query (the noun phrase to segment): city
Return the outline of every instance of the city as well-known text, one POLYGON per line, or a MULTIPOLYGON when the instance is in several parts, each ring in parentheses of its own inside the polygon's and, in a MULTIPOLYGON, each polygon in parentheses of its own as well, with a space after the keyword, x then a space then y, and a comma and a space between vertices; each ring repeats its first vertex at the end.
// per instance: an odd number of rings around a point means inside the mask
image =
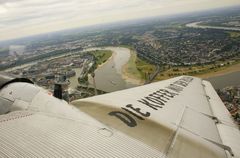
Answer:
MULTIPOLYGON (((0 53, 1 57, 0 62, 0 69, 5 70, 14 75, 28 78, 35 82, 36 84, 53 92, 54 84, 61 82, 69 87, 70 83, 69 78, 76 76, 79 82, 72 89, 70 93, 66 88, 64 98, 68 101, 95 95, 93 84, 89 84, 89 80, 98 66, 106 61, 111 57, 111 51, 104 59, 101 63, 97 63, 100 59, 96 59, 96 52, 89 54, 87 50, 93 48, 100 48, 108 46, 118 47, 119 46, 131 49, 136 55, 134 62, 135 67, 130 67, 128 73, 134 78, 141 81, 141 83, 147 83, 151 80, 157 81, 181 75, 203 75, 218 71, 235 65, 239 65, 240 61, 240 31, 237 30, 240 24, 238 20, 239 14, 237 9, 223 16, 216 13, 214 18, 197 15, 194 17, 164 19, 156 19, 150 20, 141 25, 132 24, 120 27, 116 26, 102 31, 93 30, 88 32, 80 32, 74 34, 70 31, 64 34, 54 35, 46 41, 44 36, 35 41, 29 42, 27 39, 22 41, 17 41, 15 45, 8 47, 9 43, 1 46, 0 53), (198 27, 206 27, 215 26, 230 27, 236 30, 198 28, 198 27), (75 68, 81 68, 81 74, 76 75, 75 68), (201 22, 196 25, 191 22, 196 19, 201 22)), ((239 100, 232 103, 225 102, 230 112, 234 106, 234 116, 239 122, 239 115, 236 115, 236 111, 240 114, 239 107, 239 100)), ((99 95, 107 92, 97 89, 99 95)), ((225 88, 218 91, 221 92, 226 92, 225 88)), ((113 80, 111 84, 115 84, 113 80)))

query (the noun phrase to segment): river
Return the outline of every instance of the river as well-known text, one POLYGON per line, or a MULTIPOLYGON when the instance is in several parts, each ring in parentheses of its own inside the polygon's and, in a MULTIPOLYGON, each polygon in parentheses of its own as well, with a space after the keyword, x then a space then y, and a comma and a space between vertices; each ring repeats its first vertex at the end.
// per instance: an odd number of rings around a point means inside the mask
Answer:
MULTIPOLYGON (((85 51, 94 50, 110 50, 113 52, 112 57, 108 60, 102 65, 98 67, 95 71, 95 81, 97 89, 99 89, 107 92, 111 92, 129 88, 137 86, 123 79, 122 69, 125 64, 127 64, 128 61, 130 57, 130 50, 126 48, 120 47, 107 47, 103 48, 94 48, 88 49, 85 51)), ((70 85, 71 88, 75 88, 77 85, 77 78, 79 75, 79 69, 75 69, 77 75, 71 78, 70 79, 71 84, 70 85)), ((89 74, 89 80, 90 86, 93 86, 93 80, 89 74)))
MULTIPOLYGON (((210 81, 215 89, 220 89, 229 86, 236 86, 240 85, 240 71, 238 71, 236 72, 224 74, 220 76, 212 77, 205 79, 209 81, 210 81)), ((203 22, 201 21, 197 22, 195 22, 187 24, 185 25, 188 27, 196 28, 207 29, 205 28, 214 29, 228 30, 233 31, 240 31, 240 28, 229 27, 211 26, 199 25, 203 22)))
MULTIPOLYGON (((129 88, 137 86, 129 81, 123 79, 122 69, 125 64, 127 64, 128 61, 130 57, 130 50, 126 48, 120 47, 107 47, 103 48, 92 48, 84 50, 84 51, 95 50, 100 50, 102 49, 107 50, 111 50, 113 53, 112 57, 105 63, 97 68, 95 71, 95 78, 97 90, 98 89, 108 92, 111 92, 129 88)), ((226 74, 219 76, 208 78, 206 80, 210 81, 214 87, 216 89, 223 88, 227 86, 235 86, 240 85, 240 71, 236 72, 226 74)), ((70 86, 71 90, 76 88, 78 84, 78 79, 77 81, 78 76, 80 76, 82 69, 83 68, 75 68, 76 76, 70 78, 70 86)), ((31 63, 30 63, 15 67, 8 70, 12 70, 17 68, 29 66, 37 62, 33 62, 31 63)), ((90 86, 93 87, 93 81, 90 75, 89 78, 90 86)), ((58 57, 54 57, 50 59, 53 59, 58 57)))
POLYGON ((221 89, 228 86, 239 86, 240 84, 240 71, 238 71, 236 72, 230 73, 219 76, 207 78, 206 80, 210 81, 214 88, 217 89, 221 89))
POLYGON ((226 30, 233 31, 240 31, 240 28, 232 27, 228 27, 214 26, 200 25, 202 22, 202 21, 198 22, 195 22, 187 24, 186 25, 187 27, 198 28, 207 29, 205 28, 214 29, 226 30))
POLYGON ((80 75, 82 71, 82 68, 76 68, 72 69, 76 72, 76 75, 73 77, 69 78, 70 83, 69 87, 72 89, 75 89, 78 85, 78 78, 80 75))
POLYGON ((15 71, 13 70, 21 69, 34 65, 38 62, 41 62, 50 61, 57 58, 68 56, 70 54, 61 54, 63 55, 59 55, 43 59, 36 60, 28 63, 17 66, 3 70, 6 72, 15 71))

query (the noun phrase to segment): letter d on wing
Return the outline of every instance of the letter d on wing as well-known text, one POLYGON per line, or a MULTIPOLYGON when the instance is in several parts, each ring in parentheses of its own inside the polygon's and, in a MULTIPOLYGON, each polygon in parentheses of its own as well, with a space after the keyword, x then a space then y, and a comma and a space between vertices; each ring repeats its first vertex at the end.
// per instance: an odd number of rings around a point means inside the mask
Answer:
POLYGON ((137 122, 129 115, 123 112, 118 111, 114 111, 109 113, 110 116, 114 116, 121 120, 123 122, 128 126, 131 127, 135 127, 137 124, 137 122))

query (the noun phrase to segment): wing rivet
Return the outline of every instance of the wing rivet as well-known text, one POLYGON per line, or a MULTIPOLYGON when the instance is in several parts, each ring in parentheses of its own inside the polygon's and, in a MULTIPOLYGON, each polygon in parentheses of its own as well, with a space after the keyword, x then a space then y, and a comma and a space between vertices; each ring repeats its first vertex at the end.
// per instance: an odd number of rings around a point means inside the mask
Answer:
POLYGON ((111 137, 113 134, 114 133, 110 130, 106 128, 100 128, 98 131, 98 133, 106 137, 111 137))

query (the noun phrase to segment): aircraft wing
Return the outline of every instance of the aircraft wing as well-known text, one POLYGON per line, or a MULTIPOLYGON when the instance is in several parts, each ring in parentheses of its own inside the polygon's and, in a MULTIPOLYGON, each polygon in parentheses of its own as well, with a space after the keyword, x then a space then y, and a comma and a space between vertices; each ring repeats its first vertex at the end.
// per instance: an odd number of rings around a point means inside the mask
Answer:
POLYGON ((220 99, 209 82, 196 78, 187 76, 184 76, 130 89, 79 100, 72 102, 73 106, 66 103, 65 101, 52 97, 48 92, 26 80, 4 81, 0 86, 0 157, 154 157, 205 158, 240 157, 240 133, 220 99))

